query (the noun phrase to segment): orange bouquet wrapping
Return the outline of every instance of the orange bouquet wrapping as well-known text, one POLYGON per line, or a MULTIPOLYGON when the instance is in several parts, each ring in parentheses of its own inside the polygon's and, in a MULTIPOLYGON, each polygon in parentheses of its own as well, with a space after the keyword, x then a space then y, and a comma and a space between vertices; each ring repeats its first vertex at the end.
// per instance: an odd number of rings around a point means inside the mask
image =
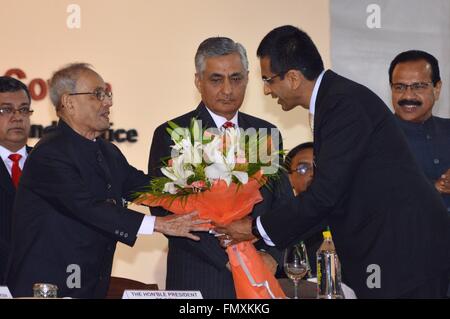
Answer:
MULTIPOLYGON (((135 203, 153 207, 160 206, 175 214, 185 214, 197 211, 201 219, 211 220, 217 224, 226 225, 251 213, 255 204, 263 200, 262 196, 259 190, 267 181, 268 176, 263 174, 263 163, 249 163, 246 159, 242 160, 250 155, 251 150, 248 145, 241 149, 236 142, 238 134, 235 129, 228 129, 222 134, 214 136, 205 142, 197 142, 190 136, 199 130, 195 120, 190 130, 178 132, 174 136, 173 131, 178 127, 173 123, 169 123, 173 129, 169 130, 175 143, 174 148, 179 151, 161 171, 166 176, 152 180, 149 191, 138 194, 135 203), (224 148, 224 140, 229 144, 224 148)), ((278 282, 268 269, 254 247, 250 242, 245 242, 227 247, 237 298, 286 298, 278 282)))

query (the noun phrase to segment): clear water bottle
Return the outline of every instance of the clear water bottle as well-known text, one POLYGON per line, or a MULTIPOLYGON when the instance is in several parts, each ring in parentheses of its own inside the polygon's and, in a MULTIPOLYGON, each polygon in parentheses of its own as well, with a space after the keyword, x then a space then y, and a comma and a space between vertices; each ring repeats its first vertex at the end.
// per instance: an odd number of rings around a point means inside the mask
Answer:
POLYGON ((318 289, 317 294, 317 299, 344 299, 341 287, 341 273, 340 264, 333 241, 329 230, 323 232, 324 241, 317 252, 317 284, 318 289))

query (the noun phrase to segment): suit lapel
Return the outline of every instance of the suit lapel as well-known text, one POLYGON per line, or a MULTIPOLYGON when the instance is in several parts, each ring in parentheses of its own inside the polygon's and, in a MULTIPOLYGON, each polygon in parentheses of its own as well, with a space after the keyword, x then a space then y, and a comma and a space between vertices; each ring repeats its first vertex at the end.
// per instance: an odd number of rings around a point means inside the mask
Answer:
MULTIPOLYGON (((248 120, 240 111, 238 114, 238 124, 239 128, 246 130, 251 127, 252 127, 251 123, 248 120)), ((258 129, 257 127, 256 129, 258 129)))
POLYGON ((15 188, 12 182, 11 176, 10 175, 2 159, 0 166, 0 187, 1 187, 7 191, 9 193, 14 194, 15 192, 15 188))
POLYGON ((202 121, 202 124, 203 128, 214 128, 216 127, 215 123, 210 114, 206 108, 202 101, 197 108, 196 111, 196 118, 202 121))

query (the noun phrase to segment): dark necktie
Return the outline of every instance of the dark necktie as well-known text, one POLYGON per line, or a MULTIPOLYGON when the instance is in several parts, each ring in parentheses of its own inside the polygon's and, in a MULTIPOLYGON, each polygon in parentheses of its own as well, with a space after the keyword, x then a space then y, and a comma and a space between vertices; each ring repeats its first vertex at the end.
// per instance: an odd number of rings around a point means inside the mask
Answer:
POLYGON ((11 154, 7 157, 13 162, 11 176, 14 186, 17 188, 22 171, 21 170, 19 164, 19 162, 22 157, 22 155, 18 154, 11 154))
POLYGON ((235 128, 235 124, 230 121, 228 121, 226 122, 221 126, 225 129, 230 128, 235 128))

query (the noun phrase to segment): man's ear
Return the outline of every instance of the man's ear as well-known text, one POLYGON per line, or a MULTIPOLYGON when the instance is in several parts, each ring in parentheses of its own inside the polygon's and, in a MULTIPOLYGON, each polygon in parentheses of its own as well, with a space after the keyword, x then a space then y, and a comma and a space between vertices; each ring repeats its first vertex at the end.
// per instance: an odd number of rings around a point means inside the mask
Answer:
POLYGON ((285 77, 287 80, 292 90, 296 90, 301 84, 305 79, 303 75, 300 71, 296 70, 289 70, 285 75, 285 77))
POLYGON ((439 98, 441 90, 442 82, 440 81, 438 81, 434 87, 434 89, 433 87, 435 101, 437 101, 439 98))
POLYGON ((246 71, 245 76, 245 86, 249 85, 248 84, 249 78, 249 71, 246 71))
POLYGON ((196 73, 195 76, 195 85, 198 90, 200 93, 201 95, 202 90, 201 81, 201 77, 200 79, 201 75, 198 73, 196 73))
POLYGON ((65 108, 66 110, 70 112, 74 107, 72 99, 70 95, 66 93, 62 95, 61 100, 61 108, 65 108))

